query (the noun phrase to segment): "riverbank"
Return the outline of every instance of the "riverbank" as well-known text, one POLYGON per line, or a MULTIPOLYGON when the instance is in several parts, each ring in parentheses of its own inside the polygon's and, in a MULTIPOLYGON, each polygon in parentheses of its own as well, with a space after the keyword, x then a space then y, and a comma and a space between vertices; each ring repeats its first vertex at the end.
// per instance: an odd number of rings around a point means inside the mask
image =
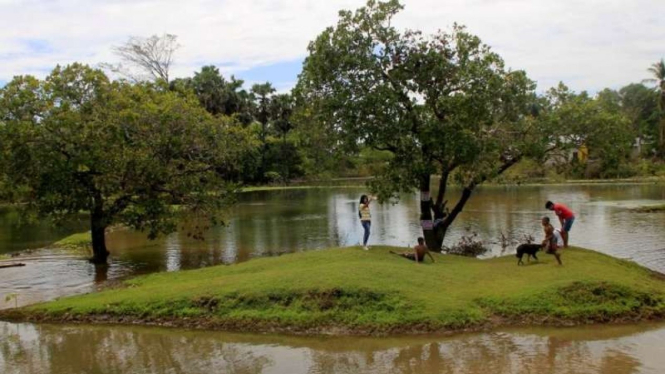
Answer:
MULTIPOLYGON (((612 179, 569 179, 571 180, 559 179, 533 178, 521 180, 492 181, 484 183, 478 187, 532 186, 554 186, 577 185, 627 184, 661 184, 665 185, 665 176, 654 176, 652 177, 643 177, 612 179)), ((359 178, 337 179, 330 182, 324 180, 316 182, 298 182, 297 184, 285 185, 275 185, 249 186, 241 188, 240 192, 255 192, 268 191, 291 190, 318 189, 345 188, 362 188, 367 187, 365 183, 374 177, 367 177, 365 178, 359 178)), ((433 175, 433 188, 435 186, 439 176, 433 175)), ((459 187, 453 184, 452 188, 459 187)))
POLYGON ((122 287, 13 310, 0 311, 0 319, 16 321, 142 324, 239 331, 369 335, 466 331, 516 325, 573 325, 577 324, 661 320, 665 318, 665 278, 635 264, 591 251, 571 248, 563 255, 564 267, 557 266, 552 256, 540 255, 541 261, 518 267, 514 256, 482 260, 437 254, 435 263, 416 264, 389 253, 390 247, 374 247, 369 252, 352 246, 347 248, 305 252, 255 260, 230 266, 217 266, 196 270, 154 274, 129 280, 122 287))
POLYGON ((634 212, 641 213, 648 213, 665 212, 665 204, 659 204, 661 205, 656 205, 644 206, 632 209, 634 212))

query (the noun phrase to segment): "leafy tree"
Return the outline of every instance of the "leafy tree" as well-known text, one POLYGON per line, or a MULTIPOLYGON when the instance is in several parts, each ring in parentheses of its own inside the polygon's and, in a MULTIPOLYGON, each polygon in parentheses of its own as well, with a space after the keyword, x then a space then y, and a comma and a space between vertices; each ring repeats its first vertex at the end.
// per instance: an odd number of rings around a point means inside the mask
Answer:
POLYGON ((267 168, 267 161, 266 157, 268 145, 269 125, 271 118, 271 100, 275 90, 269 82, 261 84, 254 84, 251 89, 251 96, 254 106, 254 118, 260 125, 259 137, 261 144, 261 159, 259 171, 259 176, 263 181, 267 168))
POLYGON ((130 37, 128 41, 122 45, 113 48, 113 52, 127 65, 119 64, 102 64, 103 67, 130 79, 137 82, 149 79, 156 80, 162 80, 167 83, 169 82, 170 69, 173 63, 173 56, 176 50, 180 47, 177 42, 177 35, 165 34, 161 36, 155 35, 147 38, 137 37, 130 37))
MULTIPOLYGON (((213 224, 219 222, 219 213, 232 200, 234 187, 224 180, 224 175, 234 171, 236 163, 251 145, 245 130, 223 117, 215 118, 204 111, 193 96, 185 97, 149 83, 131 84, 124 82, 110 82, 103 72, 78 64, 57 68, 42 82, 30 77, 17 77, 0 91, 0 152, 3 156, 3 172, 14 190, 22 193, 23 200, 40 214, 58 219, 84 211, 89 212, 94 255, 93 262, 105 263, 108 255, 105 243, 105 231, 110 225, 118 223, 149 233, 150 237, 174 231, 182 220, 208 220, 213 224)), ((196 237, 200 236, 202 230, 193 230, 196 237)))
POLYGON ((193 78, 175 79, 170 85, 170 89, 181 92, 192 90, 199 100, 202 106, 211 114, 216 115, 236 116, 243 124, 249 124, 252 120, 250 96, 246 91, 242 89, 243 81, 237 79, 232 75, 229 82, 224 78, 216 67, 212 66, 203 66, 200 72, 196 72, 193 78))
POLYGON ((280 166, 280 172, 285 181, 291 180, 292 174, 291 166, 295 167, 295 169, 299 168, 300 160, 295 144, 287 144, 287 136, 293 128, 292 118, 294 110, 294 105, 293 100, 290 94, 276 94, 271 98, 270 107, 271 120, 274 131, 281 137, 282 141, 280 148, 280 153, 278 157, 280 166))
POLYGON ((279 182, 286 183, 291 179, 299 177, 303 175, 302 164, 302 158, 294 142, 279 140, 275 138, 271 138, 268 142, 267 147, 266 158, 267 162, 266 167, 266 180, 272 182, 279 182))
POLYGON ((294 109, 292 97, 288 94, 276 94, 271 98, 270 105, 270 115, 274 128, 275 132, 281 136, 284 141, 287 135, 293 128, 292 117, 294 109))
POLYGON ((302 156, 302 165, 303 173, 309 177, 319 178, 334 175, 343 175, 345 170, 351 163, 350 159, 356 155, 345 152, 337 134, 334 130, 326 126, 319 121, 318 115, 311 110, 311 107, 301 105, 295 107, 292 119, 294 126, 292 136, 302 156))
POLYGON ((653 78, 645 80, 656 84, 655 89, 658 93, 659 123, 660 122, 658 137, 658 153, 660 157, 665 157, 665 60, 662 59, 658 62, 654 64, 647 70, 653 74, 653 78))
POLYGON ((421 193, 421 223, 428 246, 433 249, 440 249, 448 229, 462 210, 478 185, 502 173, 524 157, 540 155, 548 150, 549 140, 544 129, 536 125, 534 83, 527 78, 524 72, 507 70, 499 56, 461 26, 455 25, 450 32, 439 32, 428 37, 417 31, 400 32, 391 25, 391 20, 402 8, 398 1, 379 2, 372 0, 355 12, 342 11, 337 25, 327 29, 312 42, 296 90, 300 106, 306 106, 319 123, 341 140, 349 151, 355 152, 363 146, 389 151, 394 154, 385 170, 370 186, 384 200, 394 196, 396 192, 419 188, 421 193), (453 180, 463 185, 461 196, 448 212, 447 205, 447 186, 453 180), (435 199, 430 194, 431 174, 441 174, 435 199))
POLYGON ((616 177, 625 176, 622 168, 628 161, 635 137, 635 133, 627 117, 623 114, 620 104, 620 95, 615 91, 607 89, 600 92, 594 99, 585 92, 578 94, 571 91, 565 85, 561 84, 550 90, 547 95, 550 105, 542 116, 541 120, 556 136, 554 143, 557 149, 564 150, 563 155, 564 162, 568 163, 568 154, 567 149, 585 146, 589 149, 589 158, 597 162, 599 166, 600 177, 616 177))
POLYGON ((621 107, 623 112, 631 123, 633 130, 637 135, 638 139, 638 145, 641 151, 641 146, 645 138, 658 139, 658 121, 657 94, 642 84, 630 84, 620 89, 619 93, 621 100, 621 107))

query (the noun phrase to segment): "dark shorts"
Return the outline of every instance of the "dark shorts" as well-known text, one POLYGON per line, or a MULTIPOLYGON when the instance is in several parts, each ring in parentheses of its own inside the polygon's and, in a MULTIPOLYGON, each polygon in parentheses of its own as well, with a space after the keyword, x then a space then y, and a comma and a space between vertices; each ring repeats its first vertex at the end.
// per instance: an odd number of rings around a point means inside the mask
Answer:
MULTIPOLYGON (((401 256, 410 260, 415 261, 416 261, 416 255, 413 253, 409 253, 405 254, 401 254, 401 256)), ((419 262, 423 262, 423 259, 420 259, 419 262)))
POLYGON ((552 242, 548 245, 546 253, 549 254, 554 254, 554 255, 562 253, 561 252, 561 247, 559 247, 556 243, 552 242))
POLYGON ((573 216, 572 218, 564 220, 563 231, 567 232, 571 232, 570 231, 575 219, 573 216))

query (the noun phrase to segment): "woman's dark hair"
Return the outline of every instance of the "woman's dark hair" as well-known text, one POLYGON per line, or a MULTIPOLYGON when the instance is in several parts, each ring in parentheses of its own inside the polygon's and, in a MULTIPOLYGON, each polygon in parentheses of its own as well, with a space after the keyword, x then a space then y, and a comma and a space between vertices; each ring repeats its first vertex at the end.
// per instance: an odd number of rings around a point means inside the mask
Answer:
POLYGON ((550 201, 547 201, 545 205, 546 210, 547 209, 551 209, 549 208, 553 207, 554 203, 550 201))
POLYGON ((364 204, 367 199, 368 201, 368 196, 366 195, 362 195, 360 198, 360 204, 364 204))

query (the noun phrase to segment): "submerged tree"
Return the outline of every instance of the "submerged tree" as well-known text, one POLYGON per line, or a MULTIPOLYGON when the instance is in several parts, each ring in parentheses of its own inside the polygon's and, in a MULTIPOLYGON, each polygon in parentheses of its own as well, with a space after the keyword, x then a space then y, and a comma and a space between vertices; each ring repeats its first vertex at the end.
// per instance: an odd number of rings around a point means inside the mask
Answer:
POLYGON ((106 263, 108 253, 105 243, 105 232, 110 225, 118 223, 149 233, 150 237, 174 231, 179 223, 189 219, 205 220, 200 227, 219 222, 220 214, 232 199, 234 187, 224 180, 224 171, 233 169, 250 144, 246 131, 224 117, 215 118, 208 114, 193 96, 186 97, 163 89, 150 83, 130 84, 123 82, 110 82, 102 72, 79 64, 74 64, 63 68, 57 67, 43 82, 31 77, 17 77, 0 90, 0 152, 3 157, 3 170, 8 186, 41 215, 62 218, 85 211, 89 212, 94 256, 93 262, 106 263))
POLYGON ((543 133, 544 129, 536 125, 535 85, 523 72, 506 69, 503 60, 477 37, 470 34, 463 27, 456 25, 448 32, 440 32, 428 37, 417 31, 400 32, 391 25, 391 20, 402 8, 398 1, 379 2, 370 0, 366 6, 354 12, 342 11, 337 25, 327 29, 312 42, 296 89, 299 105, 307 108, 304 112, 316 117, 316 123, 324 126, 353 151, 364 145, 394 153, 385 172, 370 185, 380 198, 387 199, 399 192, 419 188, 421 201, 421 223, 428 246, 436 250, 440 249, 448 229, 460 213, 478 185, 501 174, 524 157, 544 154, 552 138, 543 133), (461 197, 448 209, 447 200, 448 184, 454 180, 463 186, 461 197), (429 194, 432 174, 440 174, 436 196, 429 194))

